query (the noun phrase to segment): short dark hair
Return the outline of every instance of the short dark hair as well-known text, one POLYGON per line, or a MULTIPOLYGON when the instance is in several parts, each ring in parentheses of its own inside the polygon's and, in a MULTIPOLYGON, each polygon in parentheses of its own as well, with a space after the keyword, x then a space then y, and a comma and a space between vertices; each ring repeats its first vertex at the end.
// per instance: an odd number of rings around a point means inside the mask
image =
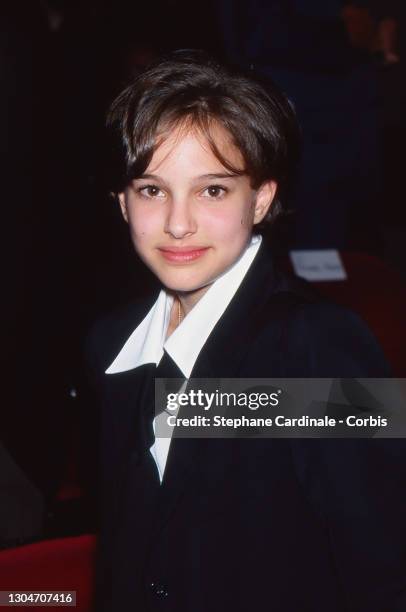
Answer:
POLYGON ((272 82, 256 75, 222 65, 208 56, 204 51, 182 50, 173 53, 154 63, 138 76, 114 101, 109 112, 107 122, 112 138, 110 165, 111 191, 117 193, 123 191, 132 180, 142 175, 148 166, 156 149, 172 128, 185 122, 200 130, 208 140, 213 152, 225 167, 232 172, 249 176, 254 189, 267 180, 275 180, 278 184, 277 194, 269 216, 272 220, 283 210, 281 204, 298 160, 299 150, 299 128, 292 103, 272 82), (242 155, 245 166, 243 170, 232 167, 229 161, 222 155, 210 133, 212 123, 218 123, 230 133, 233 142, 242 155))

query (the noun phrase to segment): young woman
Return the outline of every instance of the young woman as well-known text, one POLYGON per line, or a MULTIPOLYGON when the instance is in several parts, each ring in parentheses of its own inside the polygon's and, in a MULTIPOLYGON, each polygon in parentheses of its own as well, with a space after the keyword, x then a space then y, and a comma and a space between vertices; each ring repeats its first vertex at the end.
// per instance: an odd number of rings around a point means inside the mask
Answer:
POLYGON ((98 609, 113 612, 159 610, 198 612, 269 610, 284 612, 401 611, 405 579, 402 543, 404 505, 399 498, 399 469, 393 469, 387 446, 372 440, 192 439, 153 439, 154 378, 160 376, 206 378, 359 377, 387 375, 387 366, 375 341, 363 323, 349 311, 309 298, 276 269, 257 229, 279 214, 295 157, 297 128, 293 109, 287 99, 274 88, 220 66, 198 52, 178 52, 148 69, 115 100, 108 120, 117 142, 114 188, 137 254, 161 281, 162 291, 101 321, 90 336, 88 354, 102 405, 102 508, 98 576, 98 609))

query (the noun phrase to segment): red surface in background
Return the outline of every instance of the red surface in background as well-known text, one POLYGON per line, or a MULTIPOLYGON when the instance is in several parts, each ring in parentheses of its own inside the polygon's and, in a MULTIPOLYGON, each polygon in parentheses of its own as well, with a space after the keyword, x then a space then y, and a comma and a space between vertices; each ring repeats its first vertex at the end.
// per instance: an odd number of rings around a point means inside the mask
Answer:
POLYGON ((345 306, 358 313, 368 325, 376 337, 393 369, 393 374, 398 377, 406 377, 406 285, 398 273, 376 257, 361 253, 340 253, 347 275, 347 281, 324 282, 312 283, 320 294, 332 301, 345 306))
MULTIPOLYGON (((77 537, 72 537, 45 541, 6 550, 0 551, 0 591, 76 591, 76 607, 37 606, 31 609, 58 610, 74 610, 78 612, 90 612, 92 608, 96 540, 94 535, 85 535, 77 537)), ((0 609, 23 609, 13 606, 8 606, 0 609)))

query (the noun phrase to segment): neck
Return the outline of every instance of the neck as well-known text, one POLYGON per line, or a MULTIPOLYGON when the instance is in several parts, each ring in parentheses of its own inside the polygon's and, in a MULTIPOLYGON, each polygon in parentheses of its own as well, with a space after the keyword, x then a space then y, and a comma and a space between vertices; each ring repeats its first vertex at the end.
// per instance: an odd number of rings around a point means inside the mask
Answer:
POLYGON ((176 296, 180 303, 182 312, 183 318, 187 315, 208 290, 210 286, 210 284, 195 291, 191 292, 177 292, 176 296))
POLYGON ((209 285, 196 291, 188 293, 186 292, 173 293, 174 301, 171 311, 169 324, 166 333, 166 337, 167 339, 183 320, 194 306, 201 298, 208 289, 210 285, 209 285))

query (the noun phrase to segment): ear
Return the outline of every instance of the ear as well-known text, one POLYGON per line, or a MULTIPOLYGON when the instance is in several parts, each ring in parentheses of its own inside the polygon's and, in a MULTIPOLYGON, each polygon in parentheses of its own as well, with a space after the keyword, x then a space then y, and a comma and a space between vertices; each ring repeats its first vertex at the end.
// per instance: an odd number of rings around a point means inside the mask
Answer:
POLYGON ((256 194, 255 200, 254 217, 254 224, 258 224, 264 219, 270 208, 274 199, 277 189, 277 183, 271 180, 263 183, 258 190, 256 194))
POLYGON ((118 198, 121 210, 122 215, 125 221, 128 223, 128 217, 126 201, 124 192, 122 192, 118 194, 118 198))

